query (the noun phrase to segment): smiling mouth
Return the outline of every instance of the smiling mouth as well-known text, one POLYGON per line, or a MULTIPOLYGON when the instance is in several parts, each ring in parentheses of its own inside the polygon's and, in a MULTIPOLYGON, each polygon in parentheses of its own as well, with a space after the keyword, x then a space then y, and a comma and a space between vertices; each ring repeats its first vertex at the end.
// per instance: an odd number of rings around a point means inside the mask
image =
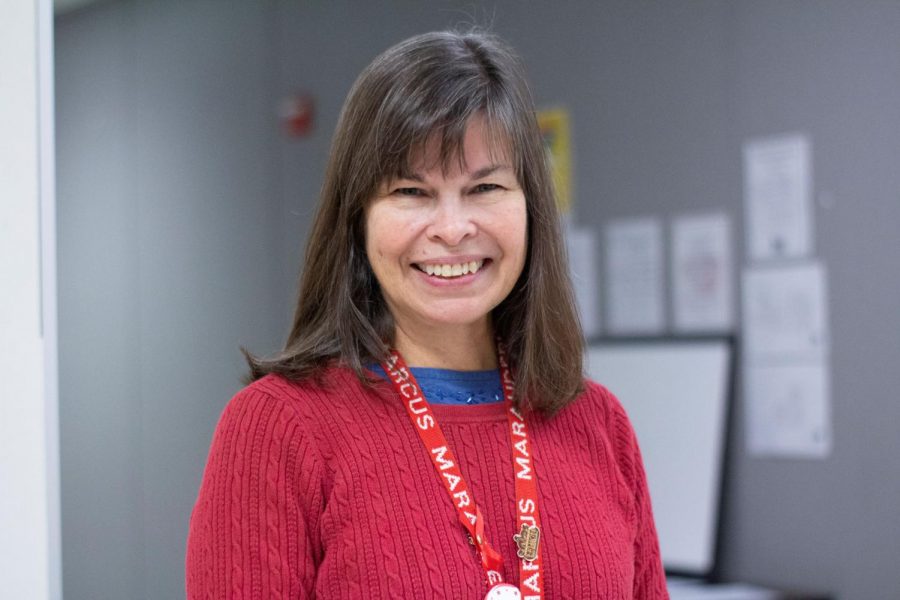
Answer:
POLYGON ((424 264, 414 263, 414 266, 421 271, 431 276, 449 279, 475 273, 482 268, 485 264, 490 262, 490 258, 481 260, 458 263, 428 264, 424 264))

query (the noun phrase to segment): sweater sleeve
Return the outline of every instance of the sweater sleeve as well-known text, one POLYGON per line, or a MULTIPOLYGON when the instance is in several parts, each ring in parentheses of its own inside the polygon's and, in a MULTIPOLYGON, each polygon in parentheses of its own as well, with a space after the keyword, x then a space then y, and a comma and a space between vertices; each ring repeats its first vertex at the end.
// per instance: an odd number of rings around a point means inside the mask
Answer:
POLYGON ((668 600, 669 596, 652 512, 651 501, 641 454, 633 427, 619 401, 609 392, 604 390, 612 401, 617 452, 620 467, 630 487, 634 500, 635 535, 634 542, 634 573, 633 598, 641 600, 668 600))
POLYGON ((286 401, 250 386, 237 394, 227 406, 217 426, 189 528, 186 562, 186 587, 188 600, 309 598, 313 596, 316 569, 322 546, 316 534, 324 500, 322 489, 322 462, 309 436, 305 435, 294 408, 286 401))

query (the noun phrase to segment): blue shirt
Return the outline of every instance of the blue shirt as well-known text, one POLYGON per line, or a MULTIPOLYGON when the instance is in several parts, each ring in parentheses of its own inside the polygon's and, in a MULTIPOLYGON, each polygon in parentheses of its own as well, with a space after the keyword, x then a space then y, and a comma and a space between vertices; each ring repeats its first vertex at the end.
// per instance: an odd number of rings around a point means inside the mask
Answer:
MULTIPOLYGON (((434 404, 471 405, 498 402, 502 401, 503 397, 499 370, 473 371, 460 371, 445 369, 410 367, 410 371, 418 383, 427 401, 434 404)), ((369 365, 371 371, 386 380, 388 378, 381 365, 369 365)))

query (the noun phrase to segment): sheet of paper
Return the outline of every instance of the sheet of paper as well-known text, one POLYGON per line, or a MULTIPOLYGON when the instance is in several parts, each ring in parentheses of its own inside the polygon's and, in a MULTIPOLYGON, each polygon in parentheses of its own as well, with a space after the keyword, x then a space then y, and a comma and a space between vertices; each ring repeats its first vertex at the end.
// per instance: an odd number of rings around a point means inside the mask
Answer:
POLYGON ((611 333, 620 335, 661 333, 664 324, 662 229, 659 219, 653 218, 615 220, 606 226, 606 281, 608 316, 608 328, 611 333))
POLYGON ((824 361, 807 365, 797 364, 750 366, 745 369, 747 395, 745 400, 747 432, 747 450, 752 455, 809 458, 825 458, 830 453, 832 436, 831 425, 829 373, 824 361))
POLYGON ((707 332, 729 330, 733 324, 733 302, 731 240, 729 218, 725 213, 677 217, 672 225, 672 273, 674 293, 674 324, 676 329, 683 332, 707 332))
POLYGON ((599 299, 597 278, 598 270, 596 234, 592 229, 575 227, 569 224, 566 228, 566 239, 571 278, 584 335, 589 338, 598 335, 600 330, 599 309, 599 299))
POLYGON ((747 359, 753 363, 775 364, 784 361, 810 361, 823 359, 827 351, 829 338, 827 313, 825 269, 819 262, 813 262, 801 265, 747 269, 743 278, 743 314, 744 350, 747 359))
POLYGON ((756 260, 776 258, 800 258, 808 256, 811 251, 811 144, 806 136, 799 133, 751 140, 745 143, 743 149, 744 171, 744 193, 748 250, 751 259, 756 260))

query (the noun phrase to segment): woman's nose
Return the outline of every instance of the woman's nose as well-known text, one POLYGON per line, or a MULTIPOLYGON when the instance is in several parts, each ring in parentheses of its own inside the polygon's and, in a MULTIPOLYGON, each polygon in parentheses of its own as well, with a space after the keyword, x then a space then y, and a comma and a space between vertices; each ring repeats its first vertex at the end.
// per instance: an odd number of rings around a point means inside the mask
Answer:
POLYGON ((457 246, 465 239, 475 235, 477 228, 470 210, 461 197, 440 197, 433 212, 433 218, 426 231, 429 239, 438 240, 449 246, 457 246))

